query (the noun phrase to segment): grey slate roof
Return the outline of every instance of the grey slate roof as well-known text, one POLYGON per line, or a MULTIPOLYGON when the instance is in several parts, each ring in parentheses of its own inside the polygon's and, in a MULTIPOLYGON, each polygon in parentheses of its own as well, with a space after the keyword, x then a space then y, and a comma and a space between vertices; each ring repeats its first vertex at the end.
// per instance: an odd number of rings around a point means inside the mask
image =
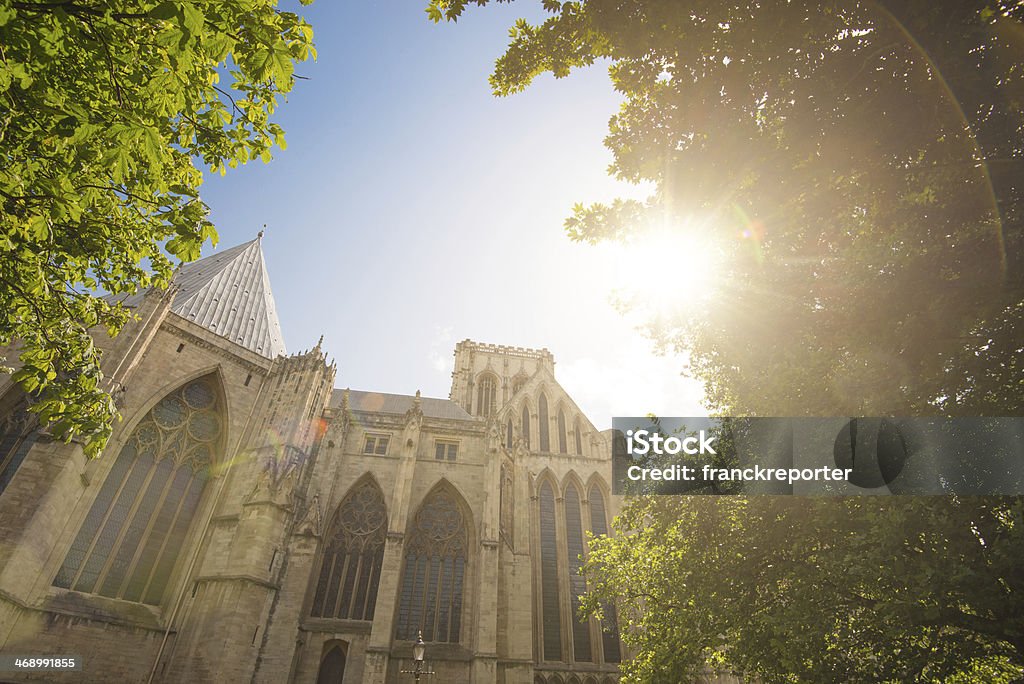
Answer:
MULTIPOLYGON (((413 406, 414 396, 372 392, 349 390, 349 405, 352 410, 364 412, 374 412, 403 415, 413 406)), ((461 420, 476 420, 454 401, 444 399, 421 397, 421 408, 425 417, 461 420)), ((345 389, 334 389, 329 406, 333 408, 341 407, 345 389)))
MULTIPOLYGON (((182 266, 175 275, 173 284, 177 289, 171 311, 267 358, 272 358, 287 353, 285 347, 260 243, 260 236, 254 240, 213 254, 182 266)), ((128 307, 135 308, 142 302, 148 289, 131 295, 110 295, 106 298, 112 302, 119 301, 128 307)))
POLYGON ((171 309, 176 314, 267 358, 287 354, 261 247, 261 237, 254 240, 213 254, 181 267, 173 280, 177 289, 171 309))

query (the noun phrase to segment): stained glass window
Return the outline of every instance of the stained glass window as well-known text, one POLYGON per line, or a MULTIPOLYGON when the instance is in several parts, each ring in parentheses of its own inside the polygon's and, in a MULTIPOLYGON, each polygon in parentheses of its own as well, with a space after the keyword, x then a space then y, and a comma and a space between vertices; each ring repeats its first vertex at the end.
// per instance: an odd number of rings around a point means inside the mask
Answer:
POLYGON ((539 449, 542 452, 550 452, 548 409, 546 396, 541 392, 538 401, 539 442, 540 440, 539 449))
MULTIPOLYGON (((604 662, 613 663, 620 662, 621 658, 619 643, 619 637, 615 604, 606 604, 601 607, 604 617, 602 628, 602 642, 604 654, 604 662)), ((591 516, 591 530, 594 535, 607 535, 608 531, 605 505, 602 491, 596 483, 590 486, 588 497, 591 516)))
POLYGON ((542 620, 544 661, 558 661, 562 659, 561 642, 561 630, 556 526, 554 493, 550 482, 546 480, 541 484, 539 492, 542 620))
POLYGON ((118 454, 55 579, 54 586, 159 606, 210 474, 210 469, 221 443, 222 425, 221 411, 211 376, 190 382, 161 400, 138 424, 118 454))
POLYGON ((387 528, 387 514, 382 494, 372 482, 367 480, 355 487, 340 504, 327 537, 311 612, 311 616, 372 621, 383 559, 387 528))
POLYGON ((584 543, 580 501, 580 497, 576 486, 570 482, 566 488, 564 498, 566 533, 569 577, 570 605, 572 625, 574 658, 578 662, 592 662, 592 655, 589 630, 589 620, 581 620, 579 616, 580 598, 586 591, 586 581, 579 573, 582 563, 582 556, 584 552, 584 543))
POLYGON ((416 516, 407 535, 397 628, 397 639, 415 640, 421 629, 424 641, 443 642, 458 642, 460 637, 464 583, 467 563, 467 525, 459 505, 451 493, 443 489, 437 489, 427 497, 416 516))

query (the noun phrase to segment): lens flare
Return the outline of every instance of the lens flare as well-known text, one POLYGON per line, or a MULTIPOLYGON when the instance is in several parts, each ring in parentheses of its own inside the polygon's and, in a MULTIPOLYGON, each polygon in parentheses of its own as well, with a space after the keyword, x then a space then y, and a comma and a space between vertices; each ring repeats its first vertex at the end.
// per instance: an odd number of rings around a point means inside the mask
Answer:
POLYGON ((677 225, 665 225, 639 232, 624 243, 616 243, 608 247, 612 251, 611 280, 614 296, 625 306, 658 315, 696 313, 708 304, 722 284, 724 256, 707 226, 699 222, 688 221, 677 225))

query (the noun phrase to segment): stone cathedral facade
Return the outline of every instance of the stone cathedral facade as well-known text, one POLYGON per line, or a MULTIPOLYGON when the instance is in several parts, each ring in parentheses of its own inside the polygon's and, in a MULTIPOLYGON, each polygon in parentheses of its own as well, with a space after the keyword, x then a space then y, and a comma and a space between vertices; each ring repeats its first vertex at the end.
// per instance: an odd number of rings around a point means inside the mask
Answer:
POLYGON ((35 425, 24 395, 3 376, 0 387, 0 654, 80 656, 83 669, 65 674, 0 673, 0 681, 389 683, 413 681, 412 646, 420 632, 426 644, 427 681, 523 684, 607 684, 615 681, 622 652, 613 605, 602 620, 577 618, 584 581, 578 574, 587 532, 606 534, 617 503, 610 494, 610 438, 596 429, 556 381, 551 352, 467 342, 457 344, 450 397, 443 399, 350 390, 319 346, 290 356, 285 349, 258 238, 181 268, 168 292, 152 291, 125 300, 137 317, 116 339, 97 339, 122 417, 102 458, 87 462, 79 445, 53 441, 35 425))

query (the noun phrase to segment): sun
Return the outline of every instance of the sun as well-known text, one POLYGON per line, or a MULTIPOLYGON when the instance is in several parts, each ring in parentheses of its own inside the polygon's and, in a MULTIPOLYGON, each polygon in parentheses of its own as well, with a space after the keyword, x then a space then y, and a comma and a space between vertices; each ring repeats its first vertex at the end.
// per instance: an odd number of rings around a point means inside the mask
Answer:
POLYGON ((688 221, 674 225, 666 225, 639 231, 623 243, 608 244, 611 260, 610 278, 614 296, 626 307, 657 315, 684 314, 695 314, 707 306, 722 284, 723 274, 723 252, 711 237, 707 226, 701 222, 688 221))

